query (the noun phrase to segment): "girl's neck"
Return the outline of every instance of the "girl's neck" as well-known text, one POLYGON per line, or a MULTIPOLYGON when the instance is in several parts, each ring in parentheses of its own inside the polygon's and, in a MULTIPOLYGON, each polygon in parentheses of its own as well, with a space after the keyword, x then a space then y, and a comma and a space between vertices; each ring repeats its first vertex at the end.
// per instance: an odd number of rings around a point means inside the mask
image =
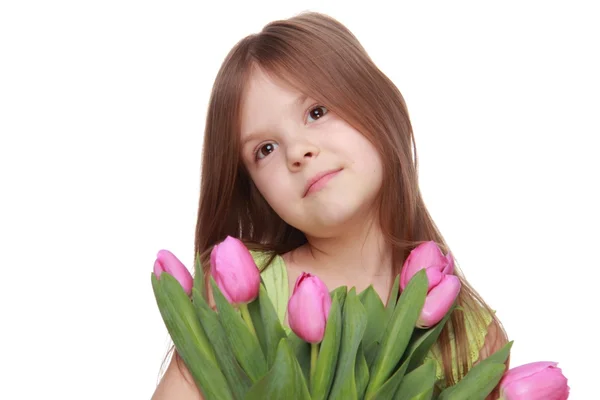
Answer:
POLYGON ((360 292, 372 284, 384 302, 386 301, 391 284, 393 282, 391 274, 392 268, 392 255, 391 246, 387 244, 377 223, 361 224, 360 229, 348 230, 343 235, 327 238, 307 237, 308 242, 290 253, 287 257, 292 266, 297 270, 295 275, 300 272, 307 272, 318 275, 331 288, 345 285, 349 288, 354 287, 360 292))

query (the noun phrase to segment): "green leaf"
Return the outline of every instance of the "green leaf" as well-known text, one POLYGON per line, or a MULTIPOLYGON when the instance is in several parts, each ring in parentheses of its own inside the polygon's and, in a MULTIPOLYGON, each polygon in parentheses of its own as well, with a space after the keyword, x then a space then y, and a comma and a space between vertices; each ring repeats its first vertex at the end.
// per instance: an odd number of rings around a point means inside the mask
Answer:
POLYGON ((334 295, 328 318, 323 340, 320 345, 319 353, 313 378, 310 382, 311 394, 313 400, 327 399, 333 380, 337 364, 341 341, 342 331, 342 311, 340 305, 340 295, 334 295))
POLYGON ((361 293, 359 297, 366 310, 368 318, 367 327, 363 339, 363 344, 366 349, 373 343, 379 341, 384 332, 386 323, 385 316, 385 308, 381 299, 371 284, 370 286, 361 293))
MULTIPOLYGON (((267 292, 265 287, 261 283, 259 294, 259 303, 261 319, 261 322, 258 324, 264 332, 267 351, 267 357, 268 367, 272 366, 276 355, 278 344, 281 340, 287 336, 280 322, 279 318, 267 292)), ((257 328, 257 324, 255 323, 255 328, 257 328)))
POLYGON ((386 315, 385 316, 385 320, 388 321, 391 319, 393 313, 398 301, 399 289, 399 283, 400 275, 397 275, 394 281, 388 300, 385 311, 386 315))
POLYGON ((370 371, 373 363, 375 359, 376 358, 380 348, 380 344, 379 342, 376 342, 372 343, 368 346, 366 346, 364 351, 365 353, 365 358, 370 371))
POLYGON ((343 310, 343 305, 344 305, 348 290, 347 291, 347 286, 341 286, 337 288, 330 292, 330 295, 332 299, 332 301, 335 296, 339 296, 340 305, 343 310))
POLYGON ((427 389, 423 392, 414 396, 411 400, 431 400, 433 395, 434 390, 432 386, 431 388, 427 389))
MULTIPOLYGON (((411 400, 420 396, 424 393, 429 393, 430 398, 431 397, 436 380, 436 366, 434 360, 428 360, 412 371, 406 374, 403 379, 394 396, 393 400, 411 400)), ((412 365, 412 360, 408 362, 412 365)))
POLYGON ((377 357, 381 348, 381 339, 391 320, 397 303, 399 291, 399 275, 397 275, 394 281, 387 303, 385 307, 382 325, 379 337, 375 342, 372 342, 365 347, 365 357, 370 370, 371 372, 372 370, 373 363, 377 357))
POLYGON ((265 327, 263 326, 261 313, 260 308, 260 296, 253 301, 247 304, 248 311, 252 320, 253 325, 257 335, 258 340, 264 355, 266 356, 268 352, 266 335, 265 331, 265 327))
POLYGON ((366 393, 368 398, 372 397, 389 377, 393 369, 399 362, 405 351, 416 325, 419 316, 424 304, 427 292, 428 282, 425 270, 423 268, 413 276, 402 293, 381 342, 381 347, 371 369, 371 379, 366 393))
POLYGON ((362 399, 364 395, 369 379, 369 368, 366 361, 363 349, 363 343, 361 343, 358 348, 355 366, 355 378, 356 382, 357 394, 358 398, 362 399))
POLYGON ((213 278, 211 277, 211 283, 220 321, 226 333, 236 358, 248 376, 255 382, 264 376, 267 371, 267 363, 261 348, 257 337, 251 332, 246 324, 241 317, 220 291, 213 278))
POLYGON ((455 385, 443 390, 437 400, 462 400, 466 399, 473 400, 484 400, 493 390, 499 382, 504 373, 505 365, 498 363, 481 363, 475 366, 468 372, 466 376, 455 385))
POLYGON ((441 321, 436 324, 435 326, 428 329, 415 329, 415 333, 411 339, 407 348, 404 358, 405 358, 409 355, 411 360, 408 367, 407 372, 410 372, 422 364, 430 350, 437 340, 446 323, 448 322, 456 306, 452 306, 441 321))
POLYGON ((331 399, 357 399, 358 395, 356 386, 355 365, 358 348, 363 337, 367 322, 367 316, 364 307, 358 298, 353 287, 347 294, 343 310, 342 327, 342 337, 338 365, 330 395, 331 399))
POLYGON ((152 272, 151 281, 157 304, 164 322, 177 350, 193 377, 198 387, 206 400, 234 399, 228 387, 227 381, 219 367, 212 347, 197 318, 191 301, 177 280, 168 273, 162 273, 159 280, 152 272))
POLYGON ((500 380, 506 368, 505 363, 510 353, 514 341, 510 341, 499 350, 493 354, 486 358, 470 369, 465 377, 455 385, 444 390, 440 395, 440 399, 452 400, 465 398, 484 399, 496 386, 500 380))
POLYGON ((403 379, 409 363, 409 359, 403 363, 401 365, 383 385, 373 394, 365 396, 365 399, 370 400, 387 400, 392 399, 403 379))
POLYGON ((206 290, 204 278, 204 273, 200 261, 200 255, 198 251, 194 263, 193 288, 196 288, 204 299, 207 298, 206 294, 206 290))
POLYGON ((194 308, 197 316, 207 336, 215 351, 215 355, 220 368, 228 382, 233 394, 236 399, 242 399, 251 386, 252 382, 237 361, 228 341, 227 336, 215 311, 213 311, 197 289, 194 287, 192 292, 194 308))
POLYGON ((247 400, 283 399, 290 400, 309 400, 311 399, 303 374, 290 346, 286 339, 281 339, 278 345, 274 364, 267 374, 250 389, 245 398, 247 400))
POLYGON ((311 348, 311 345, 303 340, 299 337, 291 330, 287 338, 288 343, 291 349, 299 364, 303 374, 306 382, 310 381, 311 348))

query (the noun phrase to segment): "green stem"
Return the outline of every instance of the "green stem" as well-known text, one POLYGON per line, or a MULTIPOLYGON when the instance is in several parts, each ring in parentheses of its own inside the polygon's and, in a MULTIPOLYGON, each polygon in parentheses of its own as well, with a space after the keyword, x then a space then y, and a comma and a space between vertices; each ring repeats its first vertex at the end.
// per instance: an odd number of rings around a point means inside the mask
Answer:
POLYGON ((251 332, 256 338, 258 338, 248 309, 248 305, 246 304, 241 304, 240 307, 241 314, 243 319, 251 332))
POLYGON ((318 353, 319 347, 319 343, 312 343, 311 346, 311 359, 310 376, 311 386, 314 379, 314 375, 316 370, 318 353))

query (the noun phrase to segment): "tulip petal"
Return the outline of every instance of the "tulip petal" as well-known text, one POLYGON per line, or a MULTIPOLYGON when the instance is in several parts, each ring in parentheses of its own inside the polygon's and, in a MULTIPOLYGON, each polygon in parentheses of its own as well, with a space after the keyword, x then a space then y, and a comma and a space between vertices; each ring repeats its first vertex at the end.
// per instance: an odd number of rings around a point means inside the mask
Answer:
POLYGON ((522 365, 511 369, 505 373, 500 383, 501 386, 506 386, 515 381, 523 379, 540 372, 550 367, 555 367, 559 364, 556 362, 539 361, 522 365))
POLYGON ((315 311, 322 307, 319 297, 310 285, 305 284, 300 286, 297 291, 295 296, 290 297, 288 319, 290 326, 295 333, 305 341, 311 343, 317 343, 321 341, 323 337, 325 329, 325 321, 322 314, 315 311))
MULTIPOLYGON (((566 379, 559 368, 550 366, 542 370, 505 385, 501 382, 502 391, 504 396, 508 399, 520 399, 524 398, 536 400, 562 400, 568 398, 569 389, 566 379)), ((534 371, 536 367, 529 370, 534 371)))
POLYGON ((317 277, 307 273, 302 273, 297 279, 293 293, 288 303, 288 322, 294 333, 305 341, 311 343, 318 343, 322 341, 331 305, 331 298, 328 290, 324 283, 317 277))
POLYGON ((159 260, 155 260, 153 271, 157 278, 159 278, 161 274, 164 270, 159 260))
POLYGON ((404 289, 415 273, 424 268, 435 268, 441 271, 446 267, 448 263, 446 257, 444 257, 440 249, 434 241, 428 241, 421 244, 411 251, 404 264, 402 269, 400 283, 402 289, 404 289))
POLYGON ((438 323, 446 314, 454 302, 460 291, 461 285, 460 280, 455 275, 445 275, 438 285, 430 291, 425 300, 425 302, 418 321, 417 322, 417 327, 422 328, 428 328, 438 323))
POLYGON ((159 277, 162 272, 166 272, 174 277, 180 284, 188 295, 190 296, 193 284, 193 278, 190 272, 185 266, 172 252, 163 249, 158 252, 154 267, 155 274, 159 277))
POLYGON ((302 282, 306 279, 311 276, 310 274, 306 273, 302 273, 296 280, 293 291, 294 294, 299 287, 302 282))
POLYGON ((229 236, 224 241, 214 246, 211 252, 211 273, 220 290, 230 303, 235 304, 245 304, 254 300, 258 295, 260 283, 260 272, 250 252, 240 240, 229 236))
POLYGON ((428 268, 426 269, 426 273, 428 280, 428 290, 427 288, 428 293, 435 287, 437 286, 444 277, 445 275, 441 272, 435 268, 428 268))
POLYGON ((449 251, 447 255, 445 257, 446 264, 442 271, 443 274, 452 275, 454 272, 454 258, 450 251, 449 251))

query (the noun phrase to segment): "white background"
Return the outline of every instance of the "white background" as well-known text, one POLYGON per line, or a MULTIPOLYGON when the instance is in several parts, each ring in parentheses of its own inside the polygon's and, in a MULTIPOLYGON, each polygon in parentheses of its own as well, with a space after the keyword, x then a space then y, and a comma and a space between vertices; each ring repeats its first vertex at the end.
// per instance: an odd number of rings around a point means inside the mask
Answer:
POLYGON ((414 126, 420 163, 420 182, 426 203, 469 280, 497 312, 513 341, 512 366, 540 360, 558 361, 572 388, 572 399, 596 399, 597 325, 598 231, 598 157, 600 66, 598 59, 599 16, 588 1, 427 2, 403 1, 394 6, 375 1, 356 3, 326 1, 282 2, 201 2, 109 1, 4 1, 0 7, 0 219, 1 303, 0 399, 147 399, 157 383, 160 364, 170 343, 151 291, 150 274, 157 250, 170 249, 191 269, 199 186, 201 143, 208 97, 216 72, 227 52, 241 37, 260 30, 265 23, 311 9, 331 14, 353 31, 379 66, 395 82, 405 96, 414 126))

